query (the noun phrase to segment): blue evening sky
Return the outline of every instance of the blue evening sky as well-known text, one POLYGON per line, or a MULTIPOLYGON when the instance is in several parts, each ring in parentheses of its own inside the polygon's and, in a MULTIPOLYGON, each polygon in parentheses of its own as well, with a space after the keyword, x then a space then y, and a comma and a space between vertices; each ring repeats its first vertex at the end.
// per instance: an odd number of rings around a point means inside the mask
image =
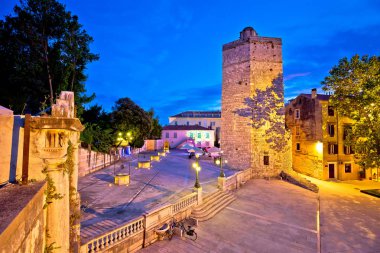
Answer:
MULTIPOLYGON (((285 98, 289 99, 301 93, 310 93, 311 88, 321 88, 320 83, 333 65, 337 64, 339 59, 345 56, 350 57, 355 54, 380 55, 380 0, 348 0, 254 1, 158 0, 142 0, 138 1, 116 0, 109 1, 99 0, 61 0, 71 12, 79 16, 79 21, 93 38, 92 51, 100 55, 100 60, 89 65, 87 70, 88 78, 86 85, 88 93, 96 92, 95 103, 101 104, 106 111, 110 111, 115 101, 122 97, 129 97, 145 109, 153 108, 163 124, 167 124, 169 116, 188 110, 216 110, 220 108, 222 69, 222 45, 237 39, 241 30, 247 26, 251 26, 262 36, 283 38, 283 58, 285 89, 285 98)), ((0 0, 0 17, 12 13, 12 7, 19 1, 11 0, 0 0)))

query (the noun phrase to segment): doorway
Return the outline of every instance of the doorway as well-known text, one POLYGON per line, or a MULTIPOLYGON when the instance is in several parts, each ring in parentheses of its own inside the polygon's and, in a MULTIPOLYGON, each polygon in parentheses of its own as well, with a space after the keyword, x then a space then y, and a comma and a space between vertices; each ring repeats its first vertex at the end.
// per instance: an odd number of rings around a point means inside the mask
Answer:
POLYGON ((336 178, 336 167, 335 163, 329 163, 328 166, 329 175, 329 179, 334 178, 336 178))

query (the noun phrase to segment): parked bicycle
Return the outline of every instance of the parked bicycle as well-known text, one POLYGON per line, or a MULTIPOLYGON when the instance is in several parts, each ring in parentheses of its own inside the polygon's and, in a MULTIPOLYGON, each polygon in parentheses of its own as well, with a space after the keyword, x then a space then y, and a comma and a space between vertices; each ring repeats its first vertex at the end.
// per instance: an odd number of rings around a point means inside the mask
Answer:
POLYGON ((181 235, 183 235, 188 238, 195 241, 197 238, 197 233, 196 233, 194 228, 193 227, 188 225, 186 229, 185 222, 181 221, 177 221, 173 218, 169 223, 165 223, 163 226, 156 230, 156 231, 159 235, 160 240, 167 238, 170 240, 173 238, 174 233, 174 229, 177 228, 181 231, 181 235))
POLYGON ((183 221, 180 221, 176 222, 175 219, 172 223, 174 224, 173 227, 176 227, 180 229, 184 235, 186 237, 194 241, 197 239, 197 234, 192 226, 188 225, 186 229, 186 227, 183 221))

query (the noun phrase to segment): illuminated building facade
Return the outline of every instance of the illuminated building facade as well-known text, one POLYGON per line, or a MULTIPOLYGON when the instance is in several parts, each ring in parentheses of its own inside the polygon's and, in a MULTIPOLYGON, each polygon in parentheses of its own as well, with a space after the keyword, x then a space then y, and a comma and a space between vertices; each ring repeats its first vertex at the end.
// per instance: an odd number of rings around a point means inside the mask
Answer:
POLYGON ((200 126, 214 130, 215 134, 214 138, 218 142, 220 139, 221 111, 186 111, 169 117, 169 125, 182 125, 189 126, 196 125, 200 126))
POLYGON ((360 167, 354 161, 354 150, 349 146, 344 145, 345 136, 352 121, 346 117, 340 117, 334 109, 329 103, 330 95, 317 94, 317 90, 313 88, 311 94, 301 94, 294 99, 290 100, 286 107, 286 121, 287 127, 292 131, 292 145, 293 169, 304 174, 317 178, 325 180, 331 179, 346 180, 350 180, 359 179, 359 173, 360 167))
POLYGON ((214 147, 214 130, 197 125, 169 125, 163 127, 162 132, 162 138, 163 142, 168 141, 170 145, 170 148, 174 148, 192 138, 196 147, 202 147, 200 148, 209 147, 214 147))

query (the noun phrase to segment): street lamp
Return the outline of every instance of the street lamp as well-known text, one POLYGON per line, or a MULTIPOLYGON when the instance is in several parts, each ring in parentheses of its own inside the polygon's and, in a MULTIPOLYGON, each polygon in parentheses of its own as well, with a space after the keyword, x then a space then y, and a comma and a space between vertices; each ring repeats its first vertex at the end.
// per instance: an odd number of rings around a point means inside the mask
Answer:
POLYGON ((219 177, 220 177, 224 178, 225 176, 225 174, 223 168, 223 162, 226 163, 226 165, 228 161, 226 159, 223 161, 223 156, 222 158, 223 151, 221 151, 220 154, 220 158, 215 161, 217 165, 220 165, 220 173, 219 177))
POLYGON ((194 155, 196 156, 196 162, 193 163, 192 166, 195 170, 196 172, 196 180, 194 186, 194 188, 201 188, 199 180, 199 172, 201 169, 200 165, 199 164, 199 154, 194 155))

